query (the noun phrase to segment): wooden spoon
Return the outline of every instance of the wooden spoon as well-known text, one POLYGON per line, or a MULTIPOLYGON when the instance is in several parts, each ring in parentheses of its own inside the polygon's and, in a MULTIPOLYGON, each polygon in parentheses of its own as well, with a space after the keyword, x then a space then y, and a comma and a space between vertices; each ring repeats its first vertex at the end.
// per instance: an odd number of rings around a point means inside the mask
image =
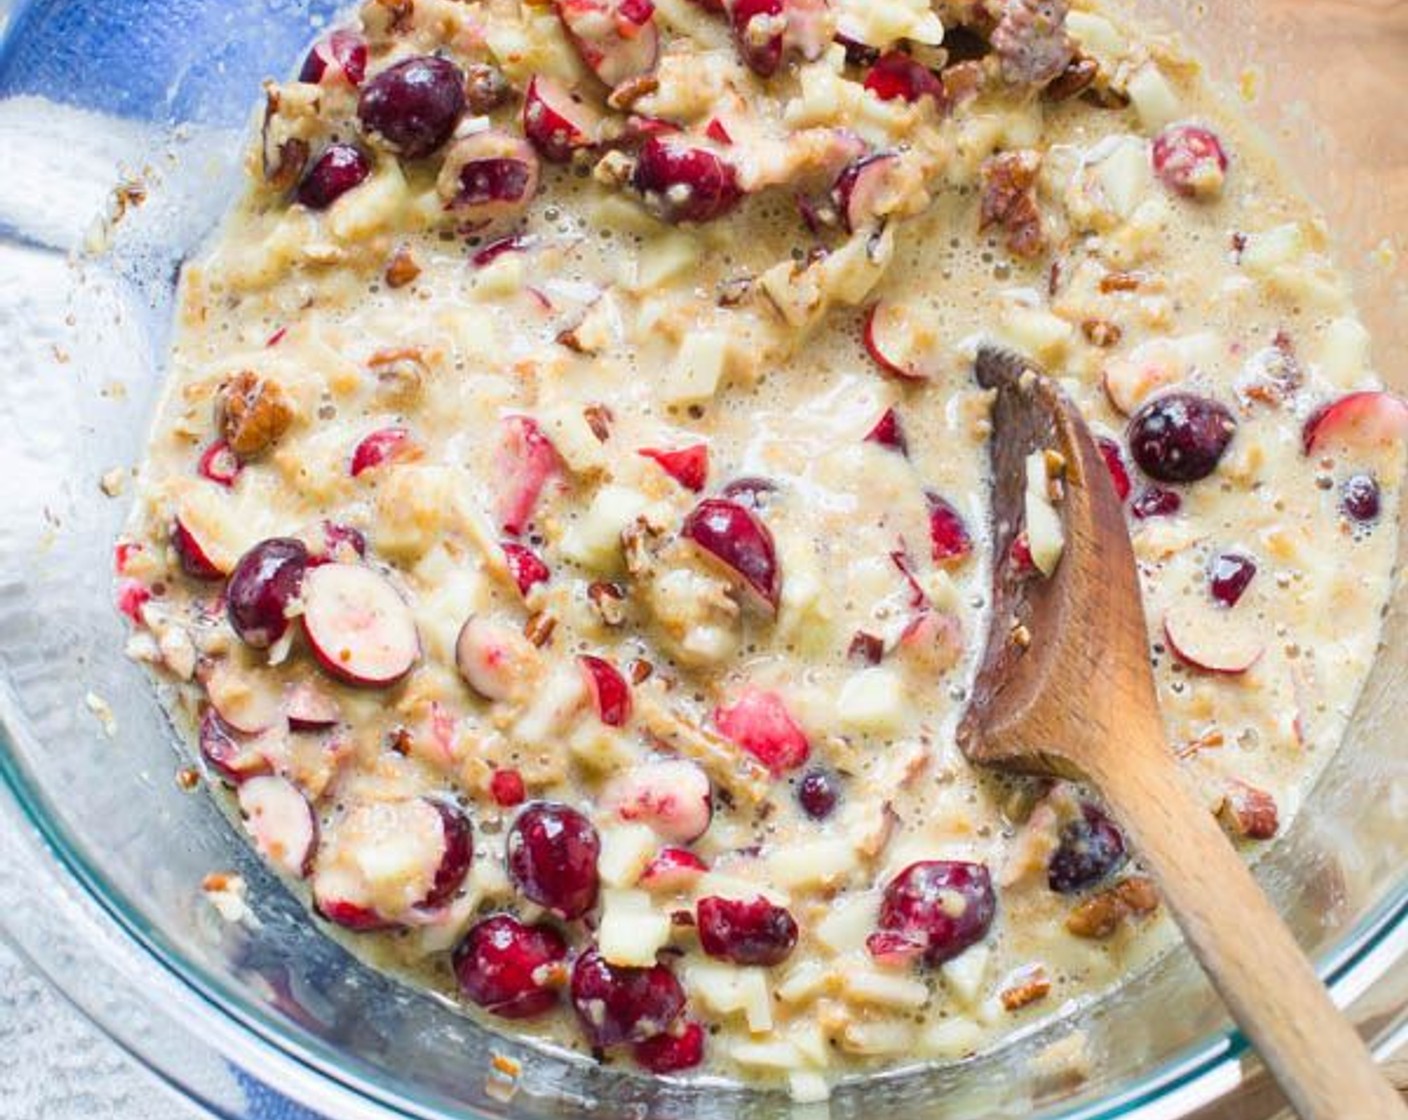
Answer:
POLYGON ((1064 533, 1064 550, 1051 578, 1016 578, 1010 564, 995 562, 991 628, 972 697, 959 729, 959 742, 969 760, 1001 769, 1085 781, 1099 790, 1156 881, 1190 945, 1235 1017, 1304 1120, 1373 1120, 1408 1117, 1408 1110, 1377 1069, 1365 1045, 1342 1015, 1209 810, 1194 797, 1164 736, 1150 663, 1149 636, 1125 516, 1102 456, 1078 412, 1053 383, 1017 356, 986 348, 977 356, 977 381, 997 393, 992 444, 994 556, 1007 557, 1024 518, 1025 458, 1035 450, 1055 450, 1065 459, 1064 494, 1057 506, 1064 533))

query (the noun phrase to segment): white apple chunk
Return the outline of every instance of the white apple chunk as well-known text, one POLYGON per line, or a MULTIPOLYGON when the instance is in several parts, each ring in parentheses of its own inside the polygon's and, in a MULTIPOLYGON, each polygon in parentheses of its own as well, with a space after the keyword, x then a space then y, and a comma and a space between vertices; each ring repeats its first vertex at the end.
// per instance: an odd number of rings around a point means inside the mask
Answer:
POLYGON ((1030 455, 1026 460, 1025 527, 1029 552, 1033 563, 1043 576, 1050 577, 1055 571, 1064 549, 1064 532, 1061 518, 1050 500, 1048 466, 1045 452, 1037 451, 1030 455))
POLYGON ((655 909, 648 893, 636 890, 608 889, 602 892, 602 913, 598 930, 598 946, 602 956, 612 965, 631 967, 652 967, 657 963, 656 954, 668 944, 671 931, 671 920, 668 914, 655 909))
POLYGON ((606 786, 601 798, 602 808, 624 822, 644 824, 668 843, 688 844, 706 833, 712 818, 711 783, 703 770, 696 762, 680 759, 668 759, 643 764, 616 778, 606 786))
POLYGON ((509 700, 531 686, 541 673, 541 657, 536 648, 517 628, 479 616, 472 616, 461 629, 455 648, 456 665, 463 679, 477 694, 491 701, 509 700))

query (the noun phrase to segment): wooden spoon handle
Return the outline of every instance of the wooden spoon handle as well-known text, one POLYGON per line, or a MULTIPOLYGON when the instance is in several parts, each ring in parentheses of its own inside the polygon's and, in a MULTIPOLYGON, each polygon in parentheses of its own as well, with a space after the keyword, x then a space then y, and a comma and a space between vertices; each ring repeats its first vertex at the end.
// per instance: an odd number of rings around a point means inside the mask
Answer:
POLYGON ((1136 852, 1153 873, 1171 910, 1214 985, 1303 1120, 1403 1120, 1408 1111, 1347 1019, 1339 1012, 1305 956, 1208 809, 1196 801, 1172 753, 1160 741, 1146 750, 1098 752, 1100 761, 1086 760, 1090 775, 1129 834, 1136 852))

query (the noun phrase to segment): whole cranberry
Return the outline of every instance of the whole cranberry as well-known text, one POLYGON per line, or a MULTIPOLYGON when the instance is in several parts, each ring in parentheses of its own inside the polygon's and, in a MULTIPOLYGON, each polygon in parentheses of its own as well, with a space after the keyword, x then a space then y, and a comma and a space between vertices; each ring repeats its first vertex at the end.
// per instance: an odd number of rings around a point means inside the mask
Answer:
POLYGON ((1216 469, 1236 432, 1237 424, 1229 410, 1219 402, 1190 393, 1174 392, 1156 398, 1143 406, 1130 421, 1129 444, 1134 461, 1149 476, 1162 482, 1189 483, 1204 479, 1216 469))
MULTIPOLYGON (((955 957, 984 938, 990 928, 996 912, 996 900, 988 870, 984 865, 957 861, 922 861, 911 865, 894 878, 885 888, 878 924, 882 933, 902 934, 920 948, 927 963, 937 965, 955 957)), ((893 950, 889 938, 883 938, 888 951, 893 950)))
POLYGON ((565 978, 566 942, 556 930, 544 925, 525 925, 512 915, 495 914, 474 925, 454 951, 451 964, 462 993, 475 1004, 505 1019, 524 1019, 544 1014, 558 1003, 558 978, 565 978))
POLYGON ((1081 817, 1066 824, 1061 830, 1059 846, 1048 863, 1048 884, 1051 890, 1065 894, 1077 892, 1105 878, 1125 861, 1126 855, 1125 843, 1122 833, 1103 811, 1091 804, 1084 804, 1081 817))
POLYGON ((1258 571, 1256 563, 1251 557, 1235 552, 1219 553, 1212 559, 1208 567, 1209 589, 1214 599, 1221 605, 1229 608, 1236 605, 1258 571))
POLYGON ((268 648, 283 636, 288 626, 286 609, 299 592, 308 564, 308 552, 304 542, 291 538, 273 538, 256 544, 241 558, 230 577, 226 592, 226 613, 231 626, 242 641, 255 648, 268 648))
POLYGON ((840 783, 835 774, 827 770, 815 769, 806 773, 799 782, 797 794, 798 800, 804 812, 810 817, 816 820, 824 820, 834 812, 840 797, 840 783))
POLYGON ((1361 523, 1371 523, 1377 520, 1381 511, 1381 496, 1379 484, 1372 476, 1365 474, 1357 474, 1347 479, 1342 485, 1340 494, 1341 508, 1350 518, 1361 523))
POLYGON ((473 862, 474 842, 472 827, 467 816, 457 807, 444 802, 426 799, 440 814, 442 825, 442 856, 429 892, 418 905, 425 910, 432 910, 447 903, 463 883, 473 862))
POLYGON ((524 896, 565 920, 577 918, 590 911, 597 901, 599 885, 597 862, 600 850, 600 841, 596 830, 583 814, 568 806, 550 802, 540 802, 528 806, 518 815, 509 831, 506 848, 508 873, 515 886, 524 896))
POLYGON ((367 42, 356 32, 340 28, 315 45, 305 59, 299 74, 299 81, 316 84, 340 76, 349 84, 355 87, 360 85, 364 79, 368 57, 367 42))
POLYGON ((405 159, 418 159, 431 154, 450 138, 465 108, 465 75, 452 61, 434 56, 418 56, 403 61, 381 72, 365 85, 359 98, 358 117, 364 131, 376 135, 405 159))
POLYGON ((635 1045, 632 1054, 636 1062, 649 1072, 660 1075, 678 1072, 697 1067, 703 1062, 705 1042, 705 1031, 699 1023, 690 1021, 678 1033, 667 1032, 635 1045))
POLYGON ((795 947, 798 936, 798 925, 786 909, 772 904, 761 896, 747 902, 708 896, 697 903, 696 922, 701 946, 708 955, 742 965, 773 966, 786 960, 795 947))
POLYGON ((669 137, 652 137, 641 148, 632 177, 632 185, 653 202, 668 221, 708 222, 721 217, 735 208, 744 197, 733 165, 708 149, 684 145, 669 137))
POLYGON ((1131 512, 1137 519, 1144 520, 1149 518, 1174 515, 1181 509, 1182 499, 1178 492, 1157 486, 1151 485, 1146 487, 1136 496, 1131 504, 1131 512))
POLYGON ((296 201, 311 210, 325 210, 344 194, 361 184, 370 175, 371 166, 366 154, 352 144, 336 143, 329 146, 307 172, 295 192, 296 201))
POLYGON ((605 961, 597 949, 592 948, 578 958, 572 973, 570 991, 572 1003, 586 1032, 596 1045, 604 1048, 627 1043, 641 1043, 664 1034, 684 1010, 686 999, 681 983, 668 968, 662 965, 645 968, 614 966, 605 961))

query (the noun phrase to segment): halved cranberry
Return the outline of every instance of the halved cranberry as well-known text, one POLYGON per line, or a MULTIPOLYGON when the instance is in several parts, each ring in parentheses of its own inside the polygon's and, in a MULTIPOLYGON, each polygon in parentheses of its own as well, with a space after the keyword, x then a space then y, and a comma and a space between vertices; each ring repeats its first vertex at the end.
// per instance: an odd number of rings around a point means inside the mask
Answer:
POLYGON ((371 165, 367 156, 355 144, 335 143, 328 146, 309 169, 300 183, 295 194, 297 202, 312 210, 325 210, 344 194, 361 184, 371 174, 371 165))
POLYGON ((925 950, 924 945, 904 933, 880 931, 870 935, 867 939, 867 950, 876 963, 886 967, 897 968, 908 968, 924 956, 925 950))
POLYGON ((1371 523, 1377 520, 1381 511, 1381 494, 1379 484, 1372 476, 1365 474, 1356 474, 1347 479, 1341 486, 1340 497, 1341 507, 1348 516, 1361 523, 1371 523))
POLYGON ((1097 445, 1107 466, 1118 498, 1123 502, 1129 497, 1131 490, 1131 481, 1119 445, 1115 440, 1102 436, 1097 438, 1097 445))
POLYGON ((1240 553, 1228 552, 1219 554, 1213 558, 1208 567, 1209 591, 1218 603, 1229 608, 1237 604, 1257 572, 1257 565, 1252 558, 1240 553))
POLYGON ((639 881, 640 886, 649 891, 684 891, 708 871, 708 866, 701 858, 689 850, 678 847, 666 847, 661 849, 646 867, 639 881))
POLYGON ((740 55, 747 66, 762 77, 771 77, 779 68, 783 57, 786 20, 783 0, 733 0, 730 16, 736 45, 740 55))
POLYGON ((501 807, 510 808, 520 804, 526 799, 526 790, 523 778, 517 770, 495 770, 490 780, 489 791, 496 804, 501 807))
POLYGON ((577 151, 589 150, 596 145, 602 115, 579 94, 547 76, 537 75, 531 79, 526 93, 522 118, 524 134, 547 161, 559 163, 569 163, 577 151))
POLYGON ((781 696, 773 692, 746 685, 731 705, 720 706, 713 715, 715 726, 723 736, 763 764, 776 777, 805 764, 810 754, 810 747, 805 734, 789 713, 781 696))
POLYGON ((210 444, 199 457, 197 471, 200 476, 227 488, 232 487, 243 470, 243 463, 223 439, 210 444))
POLYGON ((363 37, 352 30, 338 29, 315 45, 305 59, 299 74, 299 82, 321 84, 341 78, 354 87, 360 86, 365 77, 368 54, 367 43, 363 37))
POLYGON ((434 56, 419 56, 404 60, 379 73, 362 90, 358 106, 358 116, 363 129, 380 137, 388 146, 407 159, 417 159, 431 154, 450 138, 465 108, 465 75, 452 61, 434 56))
POLYGON ((462 993, 475 1004, 500 1017, 510 1019, 523 1019, 545 1014, 559 1002, 559 989, 566 978, 567 945, 559 932, 546 925, 526 925, 509 914, 497 914, 484 919, 471 928, 452 954, 452 966, 462 993))
POLYGON ((656 136, 648 139, 640 151, 632 177, 632 185, 669 221, 708 222, 724 216, 741 202, 743 194, 733 165, 709 149, 689 146, 673 138, 656 136))
POLYGON ((1217 136, 1208 129, 1194 125, 1181 124, 1169 126, 1155 138, 1152 148, 1152 162, 1155 173, 1166 186, 1186 198, 1211 197, 1221 192, 1229 159, 1217 136))
POLYGON ((721 499, 704 499, 686 518, 681 529, 681 536, 737 576, 762 607, 775 613, 780 599, 782 574, 777 559, 774 541, 766 526, 754 513, 736 501, 721 499))
POLYGON ((597 862, 600 850, 600 841, 596 830, 583 814, 561 803, 541 802, 529 806, 518 815, 509 831, 506 848, 508 873, 516 888, 526 897, 566 920, 577 918, 588 912, 596 903, 599 885, 597 862))
POLYGON ((708 444, 700 444, 676 450, 640 449, 638 454, 655 462, 676 481, 687 489, 697 493, 703 490, 706 484, 709 470, 709 455, 708 444))
POLYGON ((645 968, 614 966, 605 961, 597 949, 592 948, 578 958, 571 977, 571 1000, 585 1030, 596 1045, 605 1048, 627 1043, 641 1043, 665 1033, 684 1010, 686 999, 683 987, 671 971, 662 965, 645 968))
POLYGON ((361 440, 353 451, 349 469, 351 477, 357 477, 365 472, 406 457, 414 451, 415 444, 408 429, 399 427, 388 427, 370 433, 361 440))
POLYGON ((891 50, 880 56, 865 77, 864 87, 885 102, 899 98, 913 104, 926 96, 931 96, 940 107, 945 103, 944 83, 936 74, 903 51, 891 50))
POLYGON ((302 538, 308 547, 308 563, 310 567, 343 560, 364 559, 367 553, 367 539, 359 529, 343 523, 323 520, 311 529, 303 531, 302 538))
POLYGON ((696 920, 701 946, 708 955, 742 965, 773 966, 785 961, 795 947, 798 936, 798 925, 786 909, 772 904, 761 896, 747 902, 708 896, 697 903, 696 920))
POLYGON ((437 181, 437 189, 447 208, 462 222, 475 226, 519 216, 536 194, 540 180, 540 163, 535 149, 523 139, 502 130, 490 128, 476 132, 455 141, 446 152, 437 181))
POLYGON ((631 688, 620 672, 611 662, 599 657, 582 654, 578 659, 599 718, 603 724, 613 727, 622 727, 629 721, 632 707, 631 688))
POLYGON ((929 511, 930 537, 934 562, 943 566, 948 566, 962 562, 972 552, 973 544, 971 535, 961 515, 945 498, 931 491, 925 495, 929 511))
MULTIPOLYGON (((879 919, 879 932, 903 935, 922 949, 926 962, 940 965, 985 938, 995 916, 996 900, 988 870, 984 865, 957 861, 922 861, 911 865, 894 878, 885 888, 879 919)), ((885 938, 886 947, 893 952, 893 938, 885 938)))
POLYGON ((865 442, 872 442, 899 452, 904 455, 908 456, 908 446, 902 423, 896 410, 892 407, 886 410, 865 438, 865 442))
POLYGON ((704 1055, 705 1032, 700 1023, 691 1021, 685 1024, 678 1033, 668 1032, 636 1044, 631 1053, 637 1063, 649 1072, 660 1075, 678 1072, 697 1067, 702 1063, 704 1055))
POLYGON ((509 571, 521 594, 526 597, 535 586, 549 582, 551 573, 547 565, 531 548, 515 542, 507 541, 500 544, 509 571))
POLYGON ((1178 492, 1151 485, 1146 487, 1134 498, 1130 508, 1134 517, 1143 520, 1155 517, 1171 516, 1179 512, 1183 500, 1178 492))
POLYGON ((848 165, 838 176, 831 190, 831 198, 848 232, 855 232, 883 215, 881 211, 891 194, 891 178, 900 166, 898 155, 892 152, 882 152, 860 158, 848 165))
POLYGON ((475 252, 470 259, 471 265, 476 268, 486 267, 501 257, 512 252, 522 252, 531 248, 537 240, 532 235, 516 234, 493 240, 475 252))
POLYGON ((223 720, 212 706, 206 708, 201 717, 198 740, 201 757, 224 780, 235 785, 253 777, 271 773, 272 767, 268 757, 252 745, 250 741, 238 735, 230 725, 223 720))
POLYGON ((261 542, 246 552, 234 569, 226 589, 226 610, 230 625, 243 642, 255 648, 268 648, 283 636, 288 627, 287 608, 299 592, 308 564, 308 552, 304 542, 294 538, 273 538, 261 542))
POLYGON ((1075 893, 1105 878, 1126 860, 1125 842, 1121 831, 1105 813, 1095 806, 1087 803, 1082 806, 1082 816, 1062 827, 1059 845, 1048 864, 1048 884, 1051 890, 1064 894, 1075 893))
POLYGON ((497 510, 503 531, 513 536, 520 536, 530 523, 540 495, 550 479, 558 473, 560 462, 556 449, 536 421, 522 415, 505 417, 500 423, 499 444, 493 461, 497 494, 497 510))
POLYGON ((646 74, 653 69, 658 58, 660 33, 654 18, 654 6, 651 0, 555 0, 554 7, 582 61, 608 86, 614 88, 626 81, 646 74))
POLYGON ((839 801, 841 789, 839 779, 832 771, 816 769, 810 771, 803 776, 798 785, 797 796, 802 809, 810 817, 817 820, 824 820, 833 813, 839 801))
POLYGON ((1190 393, 1174 392, 1158 397, 1144 405, 1131 420, 1128 435, 1131 452, 1136 464, 1149 476, 1162 482, 1189 483, 1204 479, 1215 470, 1236 433, 1237 423, 1228 409, 1219 402, 1190 393))
POLYGON ((215 560, 193 530, 178 517, 173 522, 170 538, 170 542, 175 552, 182 571, 191 578, 203 581, 214 582, 223 579, 226 573, 221 563, 215 560))
POLYGON ((464 882, 473 861, 474 845, 472 828, 467 816, 457 807, 442 801, 426 798, 424 800, 438 812, 441 820, 443 839, 442 855, 430 890, 418 905, 421 909, 431 910, 448 902, 464 882))

